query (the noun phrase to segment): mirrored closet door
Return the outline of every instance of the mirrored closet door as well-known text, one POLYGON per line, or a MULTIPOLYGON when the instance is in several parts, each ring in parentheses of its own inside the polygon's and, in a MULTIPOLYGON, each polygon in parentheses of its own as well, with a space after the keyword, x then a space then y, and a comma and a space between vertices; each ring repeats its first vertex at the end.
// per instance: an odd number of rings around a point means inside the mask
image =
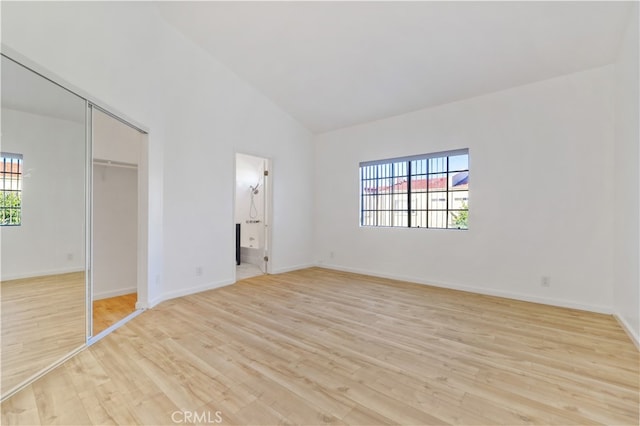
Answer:
POLYGON ((88 162, 86 120, 87 104, 85 100, 2 55, 2 102, 0 158, 1 320, 1 395, 5 396, 22 383, 85 345, 87 333, 87 202, 88 162))

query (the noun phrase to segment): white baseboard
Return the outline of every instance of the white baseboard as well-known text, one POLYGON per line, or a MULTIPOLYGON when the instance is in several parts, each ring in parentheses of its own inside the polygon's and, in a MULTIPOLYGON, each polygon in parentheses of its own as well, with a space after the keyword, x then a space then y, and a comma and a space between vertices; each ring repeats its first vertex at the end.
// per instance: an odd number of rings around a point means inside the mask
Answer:
POLYGON ((141 301, 137 301, 135 305, 135 309, 138 310, 145 310, 150 308, 150 304, 141 301))
POLYGON ((162 302, 172 299, 219 288, 230 285, 236 282, 232 280, 224 280, 217 282, 213 283, 209 283, 202 285, 173 291, 165 293, 154 299, 149 302, 148 306, 140 306, 144 309, 152 308, 162 302))
POLYGON ((0 281, 5 281, 21 279, 42 277, 47 276, 53 275, 57 275, 69 273, 84 272, 86 268, 82 267, 76 267, 72 268, 66 268, 47 270, 15 274, 3 275, 0 281))
POLYGON ((115 297, 127 294, 136 293, 138 289, 135 287, 129 287, 131 288, 126 288, 114 290, 105 291, 101 292, 93 292, 93 300, 99 300, 108 298, 115 297))
MULTIPOLYGON (((232 278, 231 280, 225 280, 217 282, 205 284, 204 285, 177 290, 165 293, 149 301, 149 303, 144 303, 140 302, 135 304, 137 309, 150 309, 165 301, 176 298, 222 287, 236 283, 232 278)), ((273 274, 289 272, 297 270, 304 269, 316 266, 313 262, 307 264, 303 264, 280 268, 270 271, 269 273, 273 274)))
POLYGON ((562 300, 534 296, 482 287, 468 286, 450 283, 439 282, 415 277, 381 273, 376 271, 360 269, 322 263, 314 266, 340 271, 349 272, 377 277, 397 280, 462 291, 523 301, 587 311, 606 314, 613 314, 612 307, 593 305, 589 305, 562 300))
MULTIPOLYGON (((150 309, 165 301, 184 296, 215 289, 234 284, 236 283, 232 280, 225 280, 213 283, 204 284, 204 285, 177 290, 163 294, 149 301, 149 303, 136 303, 136 309, 150 309)), ((271 271, 272 274, 283 273, 307 268, 317 266, 310 262, 309 264, 304 264, 281 268, 271 271)))
MULTIPOLYGON (((314 263, 310 263, 306 264, 303 264, 286 267, 279 268, 273 269, 269 272, 272 274, 276 274, 290 272, 292 271, 304 269, 312 267, 319 266, 314 263)), ((334 268, 330 268, 328 269, 332 269, 334 268)))
POLYGON ((624 330, 630 338, 638 350, 640 351, 640 337, 633 329, 630 325, 623 317, 618 314, 614 314, 614 316, 624 330))

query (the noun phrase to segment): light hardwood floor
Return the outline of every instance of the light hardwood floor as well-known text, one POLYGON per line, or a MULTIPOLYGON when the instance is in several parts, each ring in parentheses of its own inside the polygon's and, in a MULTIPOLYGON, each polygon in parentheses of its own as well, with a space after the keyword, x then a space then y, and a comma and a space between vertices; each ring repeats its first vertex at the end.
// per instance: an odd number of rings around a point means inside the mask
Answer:
POLYGON ((109 327, 135 311, 135 306, 137 299, 137 294, 134 293, 108 298, 93 301, 93 336, 95 336, 109 327))
POLYGON ((609 316, 313 268, 279 275, 258 276, 227 287, 168 301, 142 314, 2 404, 2 424, 172 424, 185 419, 186 411, 207 421, 221 418, 224 424, 472 424, 476 425, 517 424, 612 424, 639 425, 639 353, 614 319, 609 316))
POLYGON ((1 342, 0 385, 3 395, 10 390, 34 374, 50 365, 84 344, 86 340, 86 316, 85 280, 83 272, 71 273, 5 281, 1 283, 1 342))

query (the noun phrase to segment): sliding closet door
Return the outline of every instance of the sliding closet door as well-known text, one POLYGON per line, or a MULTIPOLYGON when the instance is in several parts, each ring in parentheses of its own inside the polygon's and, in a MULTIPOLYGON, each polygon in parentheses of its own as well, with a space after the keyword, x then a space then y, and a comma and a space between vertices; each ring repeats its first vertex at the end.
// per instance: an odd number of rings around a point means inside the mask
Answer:
POLYGON ((92 263, 93 336, 97 335, 135 311, 135 306, 137 301, 139 253, 138 246, 138 233, 139 167, 143 134, 139 131, 95 107, 91 109, 92 115, 93 142, 92 217, 93 238, 92 263))
POLYGON ((2 55, 2 141, 0 159, 1 317, 1 358, 2 396, 6 395, 23 382, 61 360, 86 344, 87 217, 87 160, 86 101, 2 55))

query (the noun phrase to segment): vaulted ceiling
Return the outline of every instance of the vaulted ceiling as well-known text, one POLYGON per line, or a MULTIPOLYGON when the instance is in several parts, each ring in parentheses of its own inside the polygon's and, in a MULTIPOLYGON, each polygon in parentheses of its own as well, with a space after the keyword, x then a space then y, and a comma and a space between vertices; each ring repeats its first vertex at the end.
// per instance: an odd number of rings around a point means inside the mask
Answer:
POLYGON ((631 2, 451 2, 157 2, 156 6, 165 20, 268 97, 313 132, 319 133, 429 107, 612 63, 615 59, 631 10, 631 2))

